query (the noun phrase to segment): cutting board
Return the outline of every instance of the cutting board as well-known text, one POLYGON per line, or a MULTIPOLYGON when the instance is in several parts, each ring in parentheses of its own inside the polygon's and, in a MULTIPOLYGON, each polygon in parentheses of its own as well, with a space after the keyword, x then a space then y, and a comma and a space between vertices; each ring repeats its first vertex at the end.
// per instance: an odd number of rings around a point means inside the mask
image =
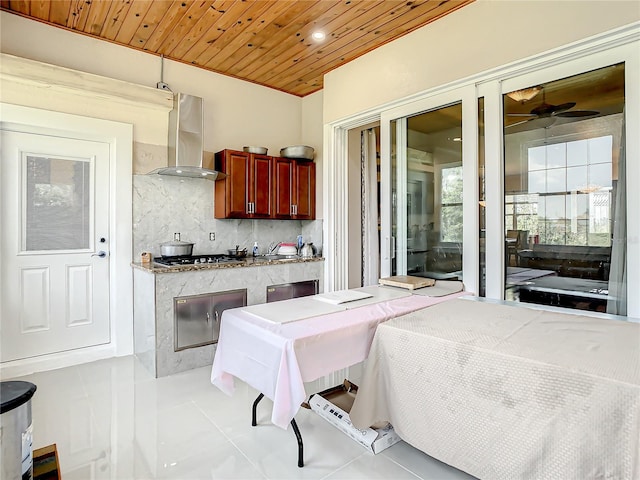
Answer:
POLYGON ((402 276, 394 276, 382 278, 379 279, 379 283, 383 285, 398 287, 407 289, 412 290, 425 287, 432 286, 435 284, 435 280, 430 278, 401 275, 402 276))
POLYGON ((338 305, 346 303, 365 299, 373 297, 371 293, 354 290, 342 290, 316 295, 312 297, 315 300, 323 301, 331 304, 338 305))
POLYGON ((276 302, 252 305, 240 309, 270 322, 275 323, 288 323, 306 319, 311 317, 325 315, 346 310, 346 307, 318 301, 314 300, 312 296, 305 296, 276 302))

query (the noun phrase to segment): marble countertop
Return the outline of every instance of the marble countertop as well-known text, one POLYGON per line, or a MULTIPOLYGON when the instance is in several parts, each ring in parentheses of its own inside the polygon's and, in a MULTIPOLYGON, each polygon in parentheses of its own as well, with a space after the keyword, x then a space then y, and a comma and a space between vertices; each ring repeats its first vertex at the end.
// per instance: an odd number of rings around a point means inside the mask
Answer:
POLYGON ((291 263, 303 263, 324 261, 324 257, 302 258, 271 259, 264 257, 247 257, 244 261, 239 263, 205 264, 182 265, 169 267, 160 265, 153 262, 149 263, 134 262, 130 263, 132 267, 154 274, 183 272, 192 271, 215 269, 244 268, 249 267, 262 266, 279 265, 291 263))

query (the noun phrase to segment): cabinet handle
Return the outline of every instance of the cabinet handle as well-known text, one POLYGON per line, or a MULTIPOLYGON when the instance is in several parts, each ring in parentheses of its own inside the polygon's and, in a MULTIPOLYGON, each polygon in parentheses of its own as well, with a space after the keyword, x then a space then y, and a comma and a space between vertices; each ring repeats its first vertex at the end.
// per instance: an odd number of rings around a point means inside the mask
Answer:
POLYGON ((294 215, 294 205, 290 205, 290 215, 294 215))
POLYGON ((251 213, 254 214, 255 212, 255 203, 253 202, 251 202, 251 213))

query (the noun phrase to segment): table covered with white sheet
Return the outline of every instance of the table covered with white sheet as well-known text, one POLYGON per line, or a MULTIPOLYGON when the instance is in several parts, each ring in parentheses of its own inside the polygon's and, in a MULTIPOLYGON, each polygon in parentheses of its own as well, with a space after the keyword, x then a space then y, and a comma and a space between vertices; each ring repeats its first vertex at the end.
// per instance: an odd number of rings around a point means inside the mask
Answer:
POLYGON ((219 340, 212 369, 211 382, 229 395, 234 392, 234 377, 241 379, 273 401, 272 423, 285 429, 307 397, 303 382, 310 382, 335 371, 359 363, 367 357, 376 328, 380 323, 395 317, 442 302, 465 293, 461 292, 439 297, 416 295, 397 289, 373 286, 354 290, 372 293, 372 297, 338 306, 307 297, 227 310, 223 313, 219 340))
POLYGON ((482 479, 640 479, 640 325, 635 323, 458 299, 429 308, 394 319, 378 327, 360 387, 350 414, 352 422, 360 428, 382 421, 389 421, 404 440, 431 456, 482 479))

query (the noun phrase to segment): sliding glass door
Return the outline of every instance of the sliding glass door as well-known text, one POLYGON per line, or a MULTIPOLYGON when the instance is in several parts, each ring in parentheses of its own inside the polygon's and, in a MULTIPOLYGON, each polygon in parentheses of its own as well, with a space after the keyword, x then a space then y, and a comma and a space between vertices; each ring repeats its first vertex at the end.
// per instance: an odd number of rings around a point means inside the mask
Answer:
POLYGON ((507 92, 503 96, 504 126, 505 299, 626 315, 626 276, 625 272, 627 219, 624 139, 625 123, 625 63, 618 63, 593 70, 507 92))
MULTIPOLYGON (((475 197, 477 188, 477 134, 477 119, 474 89, 437 96, 426 102, 397 109, 382 117, 382 142, 388 141, 387 156, 383 148, 383 181, 381 213, 382 217, 383 245, 388 251, 382 255, 382 275, 410 275, 441 279, 463 279, 465 232, 473 237, 477 232, 470 230, 477 221, 477 216, 472 216, 469 224, 465 222, 463 205, 466 190, 470 189, 469 198, 475 197), (464 139, 470 138, 467 151, 476 153, 470 157, 464 157, 464 139), (464 158, 470 158, 466 174, 464 158), (472 133, 465 136, 464 125, 472 133), (463 107, 467 102, 471 104, 466 111, 463 107), (474 176, 465 180, 467 174, 474 176)), ((472 263, 477 268, 475 257, 472 263)))
MULTIPOLYGON (((404 99, 380 111, 380 276, 411 274, 439 278, 462 278, 466 291, 495 300, 508 300, 606 312, 635 317, 640 316, 640 296, 634 294, 640 284, 640 216, 636 215, 640 204, 640 144, 636 132, 640 131, 640 66, 636 43, 625 32, 587 44, 552 52, 404 99)), ((339 219, 343 162, 329 163, 328 190, 337 201, 330 213, 339 219)), ((337 261, 328 262, 327 276, 341 285, 341 265, 346 263, 347 241, 343 242, 344 252, 332 252, 337 261)), ((329 222, 327 239, 340 238, 344 223, 329 222)), ((339 160, 345 146, 340 141, 327 145, 339 160)))
POLYGON ((637 241, 640 224, 636 212, 640 203, 640 189, 633 188, 640 178, 636 138, 628 133, 638 131, 640 96, 639 60, 632 46, 627 45, 561 62, 552 62, 524 73, 478 85, 478 95, 484 99, 484 176, 479 183, 485 186, 481 203, 485 213, 486 296, 491 298, 632 316, 640 311, 640 297, 630 294, 640 282, 640 251, 637 241))

